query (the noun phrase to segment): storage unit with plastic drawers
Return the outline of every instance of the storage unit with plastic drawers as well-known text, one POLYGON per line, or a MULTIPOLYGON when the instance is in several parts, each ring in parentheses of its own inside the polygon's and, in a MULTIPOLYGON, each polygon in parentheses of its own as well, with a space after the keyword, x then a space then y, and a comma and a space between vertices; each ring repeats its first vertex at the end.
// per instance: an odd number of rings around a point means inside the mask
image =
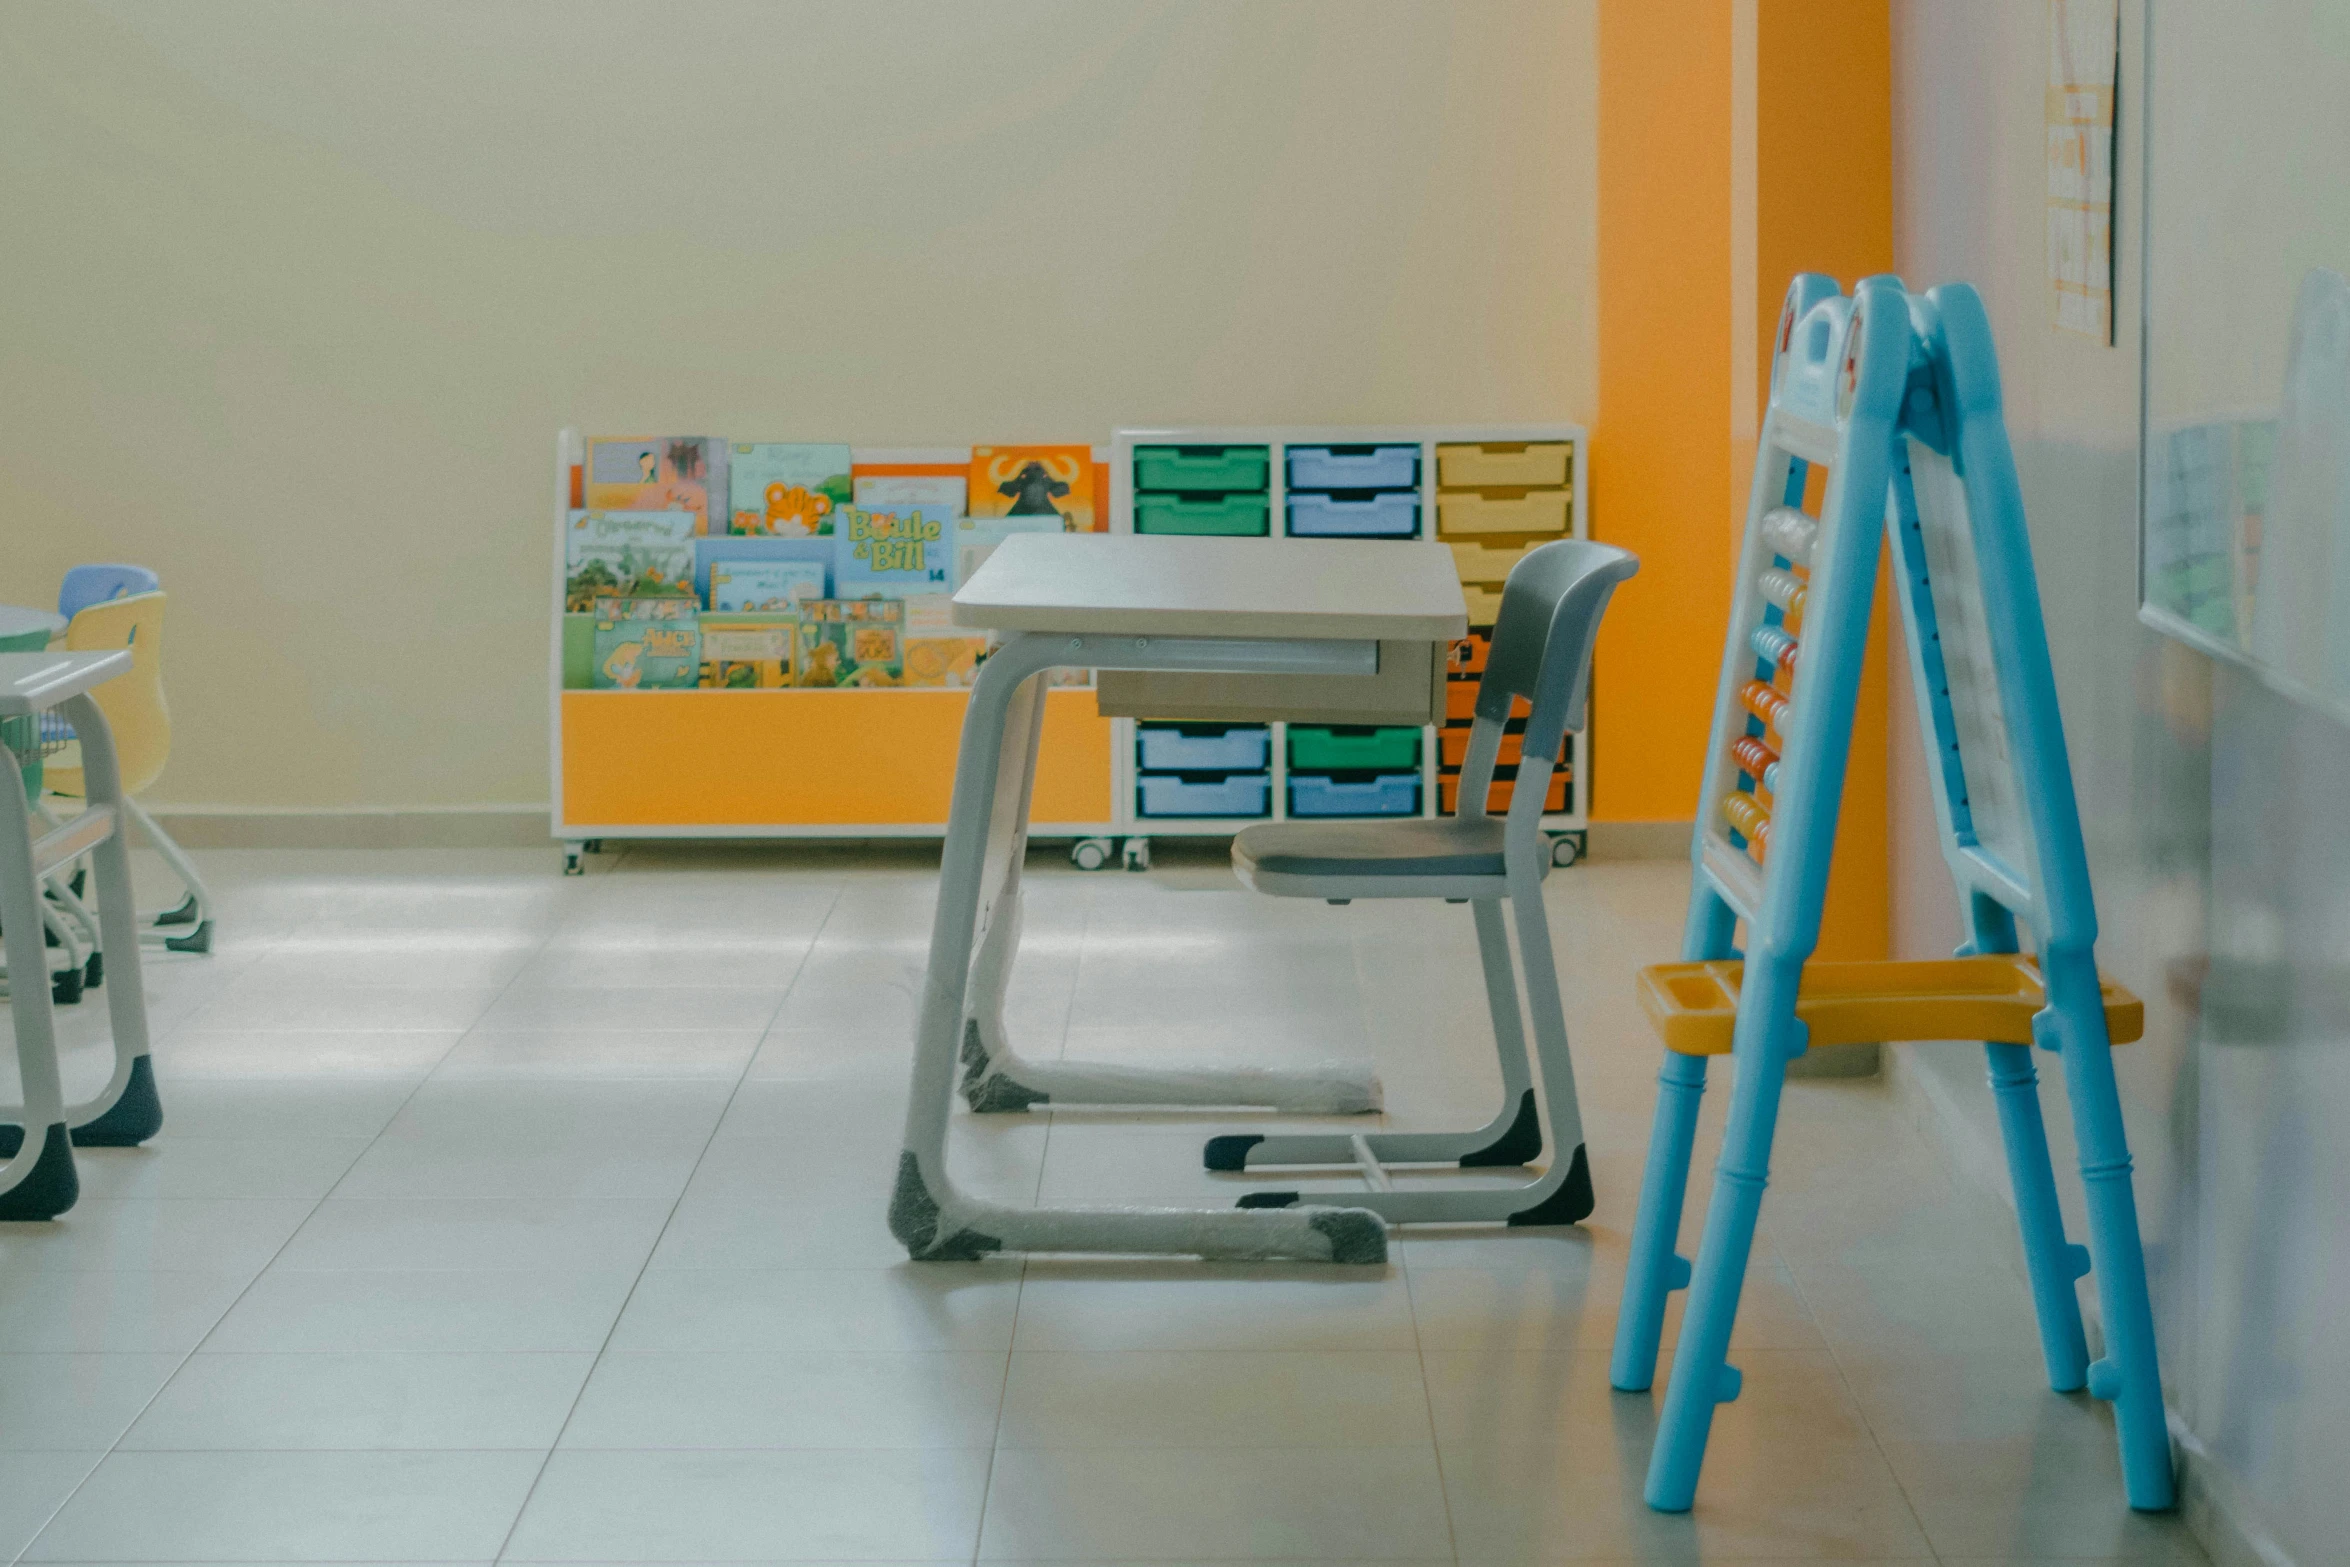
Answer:
MULTIPOLYGON (((1558 538, 1588 536, 1580 476, 1586 436, 1575 426, 1339 428, 1224 427, 1119 431, 1111 465, 1112 531, 1304 538, 1437 538, 1451 546, 1474 627, 1490 627, 1508 571, 1529 547, 1558 538)), ((1314 721, 1231 724, 1116 718, 1128 865, 1147 865, 1150 836, 1229 835, 1244 820, 1451 815, 1484 645, 1482 631, 1450 652, 1444 720, 1426 727, 1314 721)), ((1583 849, 1589 772, 1589 740, 1571 735, 1544 814, 1558 861, 1568 863, 1583 849)), ((1513 753, 1499 767, 1490 809, 1504 810, 1518 760, 1513 753)), ((1513 722, 1504 747, 1517 745, 1523 723, 1513 722)))

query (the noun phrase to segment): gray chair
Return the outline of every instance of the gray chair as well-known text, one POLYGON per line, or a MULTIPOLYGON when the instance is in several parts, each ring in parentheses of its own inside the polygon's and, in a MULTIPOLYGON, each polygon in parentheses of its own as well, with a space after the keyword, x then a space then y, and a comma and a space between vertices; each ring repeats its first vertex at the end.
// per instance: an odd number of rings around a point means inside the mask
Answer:
MULTIPOLYGON (((1246 829, 1233 840, 1233 865, 1244 884, 1268 895, 1345 902, 1358 898, 1434 898, 1469 903, 1476 928, 1504 1086, 1504 1103, 1490 1123, 1470 1131, 1215 1137, 1204 1151, 1208 1169, 1230 1171, 1281 1165, 1356 1165, 1372 1189, 1348 1200, 1394 1223, 1502 1221, 1515 1225, 1575 1223, 1590 1213, 1593 1203, 1559 987, 1541 891, 1553 859, 1540 823, 1549 780, 1567 732, 1583 725, 1592 652, 1602 615, 1617 584, 1638 571, 1637 557, 1606 544, 1566 539, 1528 552, 1508 577, 1477 699, 1455 817, 1426 820, 1275 824, 1246 829), (1539 1179, 1509 1187, 1394 1190, 1385 1164, 1524 1165, 1539 1157, 1544 1144, 1502 903, 1514 910, 1533 1025, 1534 1053, 1555 1156, 1539 1179), (1517 778, 1506 818, 1486 815, 1485 804, 1513 700, 1530 702, 1517 778)), ((1301 1200, 1295 1191, 1255 1191, 1240 1198, 1241 1207, 1282 1207, 1301 1200)))

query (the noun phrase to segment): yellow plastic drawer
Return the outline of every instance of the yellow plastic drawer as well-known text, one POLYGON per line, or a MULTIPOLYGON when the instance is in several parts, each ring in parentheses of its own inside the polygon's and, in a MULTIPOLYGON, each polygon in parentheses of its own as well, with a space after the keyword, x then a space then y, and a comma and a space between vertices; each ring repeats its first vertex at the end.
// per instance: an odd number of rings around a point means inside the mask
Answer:
POLYGON ((1467 619, 1472 627, 1490 627, 1496 623, 1502 596, 1499 586, 1488 588, 1473 584, 1464 584, 1463 591, 1467 609, 1467 619))
POLYGON ((1452 542, 1449 547, 1454 557, 1460 579, 1465 583, 1502 584, 1512 569, 1535 546, 1530 544, 1492 545, 1476 543, 1452 542))
POLYGON ((1504 534, 1564 534, 1569 527, 1571 491, 1561 489, 1514 492, 1439 493, 1437 501, 1439 535, 1504 534))
MULTIPOLYGON (((2031 1017, 2048 1004, 2037 966, 2029 956, 1991 955, 1934 961, 1815 962, 1805 965, 1796 1008, 1814 1047, 1938 1039, 1980 1040, 2014 1044, 2032 1044, 2031 1017)), ((1642 970, 1638 982, 1641 1004, 1669 1050, 1689 1056, 1731 1052, 1743 965, 1733 960, 1656 965, 1642 970)), ((2100 976, 2109 1040, 2116 1045, 2136 1040, 2143 1033, 2143 1003, 2125 987, 2100 976)))
POLYGON ((1504 443, 1442 444, 1437 447, 1438 483, 1441 488, 1562 486, 1569 483, 1572 443, 1504 443))

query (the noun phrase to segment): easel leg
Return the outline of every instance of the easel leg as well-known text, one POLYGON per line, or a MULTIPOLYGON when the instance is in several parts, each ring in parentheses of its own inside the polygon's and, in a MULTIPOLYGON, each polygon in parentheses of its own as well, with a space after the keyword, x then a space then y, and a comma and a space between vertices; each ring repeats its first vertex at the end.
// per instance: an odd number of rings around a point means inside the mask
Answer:
POLYGON ((1652 1386, 1668 1295, 1690 1284, 1691 1266, 1676 1248, 1707 1068, 1705 1058, 1667 1052, 1659 1074, 1659 1089, 1611 1363, 1611 1384, 1620 1391, 1645 1391, 1652 1386))
POLYGON ((2038 1094, 2038 1077, 2027 1046, 1987 1043, 1989 1080, 1998 1112, 2050 1387, 2059 1392, 2075 1392, 2085 1385, 2087 1370, 2085 1336, 2073 1282, 2089 1268, 2086 1250, 2066 1243, 2038 1094))
MULTIPOLYGON (((1652 1386, 1668 1294, 1690 1283, 1691 1267, 1676 1251, 1707 1067, 1703 1058, 1666 1053, 1659 1075, 1659 1090, 1611 1364, 1611 1385, 1622 1391, 1645 1391, 1652 1386)), ((1725 958, 1732 954, 1736 925, 1735 910, 1708 889, 1700 876, 1686 916, 1682 957, 1686 962, 1725 958)))
POLYGON ((1790 1044, 1801 1036, 1780 1031, 1801 1028, 1792 1018, 1802 962, 1757 962, 1750 953, 1744 974, 1742 1022, 1749 1007, 1761 1019, 1785 1021, 1739 1044, 1729 1121, 1645 1489, 1647 1504, 1660 1511, 1685 1512, 1693 1503, 1715 1405, 1738 1397, 1742 1377, 1726 1358, 1765 1189, 1790 1044))
POLYGON ((2133 1509, 2158 1512, 2175 1506, 2174 1475, 2127 1143, 2093 960, 2083 953, 2043 953, 2052 1007, 2046 1017, 2057 1032, 2074 1119, 2105 1338, 2105 1355, 2087 1369, 2090 1393, 2113 1403, 2127 1500, 2133 1509))

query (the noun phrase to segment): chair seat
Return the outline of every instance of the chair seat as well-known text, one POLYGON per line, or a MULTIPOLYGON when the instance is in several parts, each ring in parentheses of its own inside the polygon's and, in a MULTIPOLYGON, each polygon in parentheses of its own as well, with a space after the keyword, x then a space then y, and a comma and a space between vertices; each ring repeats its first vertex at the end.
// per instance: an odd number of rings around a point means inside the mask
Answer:
POLYGON ((1257 874, 1277 878, 1501 878, 1504 874, 1504 819, 1489 817, 1347 822, 1270 824, 1245 829, 1233 839, 1235 865, 1252 884, 1257 874))

